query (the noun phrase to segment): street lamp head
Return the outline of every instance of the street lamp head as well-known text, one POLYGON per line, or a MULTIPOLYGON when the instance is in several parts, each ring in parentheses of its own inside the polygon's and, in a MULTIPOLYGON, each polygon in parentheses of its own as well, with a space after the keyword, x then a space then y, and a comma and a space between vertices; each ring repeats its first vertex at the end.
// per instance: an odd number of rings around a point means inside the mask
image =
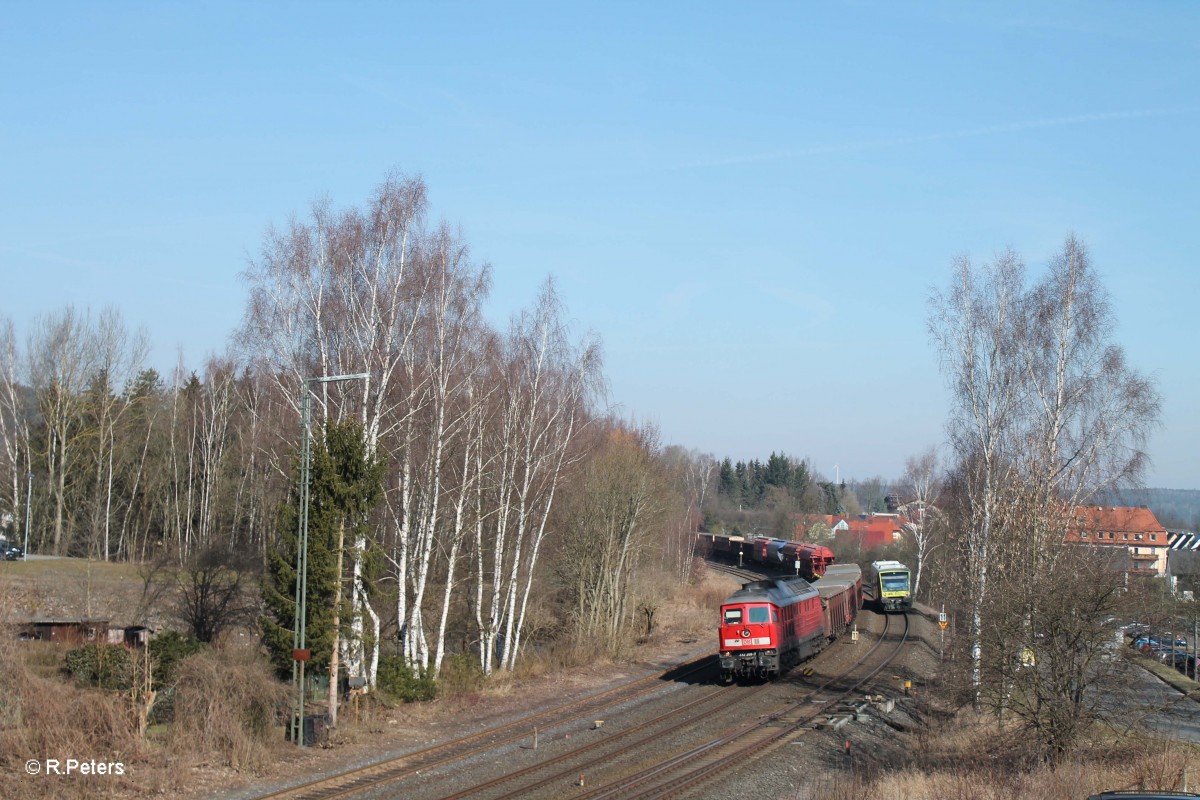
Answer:
POLYGON ((366 372, 360 373, 313 377, 307 380, 311 383, 326 383, 359 379, 365 379, 370 377, 372 373, 366 372))

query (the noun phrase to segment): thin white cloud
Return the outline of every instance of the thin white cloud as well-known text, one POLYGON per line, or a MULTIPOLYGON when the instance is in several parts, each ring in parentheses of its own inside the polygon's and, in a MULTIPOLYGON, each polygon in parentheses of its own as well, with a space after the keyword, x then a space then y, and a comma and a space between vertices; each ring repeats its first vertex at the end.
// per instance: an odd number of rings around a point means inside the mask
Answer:
POLYGON ((785 160, 818 155, 900 147, 908 145, 995 135, 1041 129, 1072 126, 1103 122, 1178 115, 1191 110, 1184 108, 1165 108, 1094 113, 1071 116, 1022 121, 908 136, 845 142, 794 149, 729 156, 681 165, 681 168, 712 167, 785 160))
POLYGON ((111 271, 112 267, 108 264, 71 257, 52 251, 20 246, 0 245, 0 253, 7 253, 28 262, 37 262, 87 271, 95 275, 103 276, 111 271))

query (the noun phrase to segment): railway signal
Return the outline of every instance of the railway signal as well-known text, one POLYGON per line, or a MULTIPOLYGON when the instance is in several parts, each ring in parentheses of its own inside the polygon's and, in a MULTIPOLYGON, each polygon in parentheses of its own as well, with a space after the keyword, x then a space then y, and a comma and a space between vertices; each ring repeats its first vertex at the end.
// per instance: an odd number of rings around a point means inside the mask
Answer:
POLYGON ((943 605, 941 610, 938 615, 938 623, 940 630, 939 662, 944 658, 944 632, 948 625, 948 618, 943 605))

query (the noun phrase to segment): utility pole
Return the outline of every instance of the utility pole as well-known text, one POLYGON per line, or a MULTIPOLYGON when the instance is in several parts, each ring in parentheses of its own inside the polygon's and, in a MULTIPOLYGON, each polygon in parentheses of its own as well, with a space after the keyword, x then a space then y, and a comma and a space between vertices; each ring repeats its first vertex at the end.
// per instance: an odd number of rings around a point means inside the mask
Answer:
MULTIPOLYGON (((297 552, 293 654, 293 683, 296 689, 296 705, 291 728, 293 740, 300 747, 304 746, 305 665, 312 655, 306 644, 308 539, 308 520, 311 476, 311 455, 312 394, 314 385, 370 377, 370 372, 340 375, 315 377, 306 380, 301 401, 301 452, 297 552)), ((330 693, 336 693, 335 676, 331 675, 330 693)))
POLYGON ((31 503, 33 475, 32 471, 28 471, 28 477, 26 507, 26 518, 24 548, 22 554, 22 561, 28 561, 31 509, 31 503))

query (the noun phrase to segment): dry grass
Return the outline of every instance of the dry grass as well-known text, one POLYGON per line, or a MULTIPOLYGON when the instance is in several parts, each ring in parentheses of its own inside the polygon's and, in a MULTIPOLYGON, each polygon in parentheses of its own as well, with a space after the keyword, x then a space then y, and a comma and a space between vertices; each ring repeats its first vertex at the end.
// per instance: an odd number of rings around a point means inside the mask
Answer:
POLYGON ((289 699, 287 688, 276 680, 269 666, 255 648, 232 645, 189 656, 176 667, 175 694, 175 723, 168 738, 169 745, 174 752, 184 757, 207 756, 221 765, 238 770, 257 770, 268 762, 273 745, 278 743, 278 732, 288 713, 289 699))
POLYGON ((76 797, 95 796, 133 789, 136 784, 132 775, 136 764, 144 761, 147 751, 145 743, 136 735, 133 716, 120 695, 78 689, 59 679, 50 679, 38 676, 26 666, 20 644, 4 636, 0 641, 0 797, 76 797), (26 776, 25 764, 30 758, 43 762, 50 759, 124 763, 127 776, 26 776))
POLYGON ((720 604, 741 585, 736 579, 722 573, 704 570, 693 584, 679 588, 672 599, 660 609, 656 617, 656 625, 660 635, 673 636, 678 638, 693 637, 704 639, 715 636, 720 604))
POLYGON ((884 771, 876 765, 852 765, 840 771, 831 771, 793 795, 798 800, 884 800, 1007 800, 1014 797, 1077 800, 1105 790, 1125 789, 1178 790, 1187 785, 1194 789, 1200 780, 1200 749, 1190 745, 1149 738, 1114 746, 1110 743, 1080 749, 1069 762, 1053 765, 1028 763, 1027 751, 1015 730, 998 732, 996 725, 966 714, 918 743, 906 765, 884 771))
POLYGON ((608 662, 610 658, 603 648, 575 643, 555 643, 527 653, 520 658, 512 676, 519 681, 529 680, 550 674, 585 666, 608 662))
MULTIPOLYGON (((180 663, 175 723, 147 741, 138 738, 123 697, 71 686, 59 675, 62 653, 58 646, 0 640, 0 797, 64 797, 173 795, 186 787, 196 792, 198 777, 214 787, 236 779, 229 770, 259 770, 277 758, 292 757, 295 749, 283 743, 279 723, 288 706, 288 689, 275 680, 256 648, 234 644, 180 663), (126 777, 30 778, 24 775, 25 759, 51 757, 123 761, 130 770, 126 777)), ((1018 738, 998 734, 994 721, 960 714, 942 728, 914 738, 912 746, 885 767, 878 763, 831 769, 789 796, 809 800, 904 800, 1020 797, 1077 800, 1099 790, 1142 786, 1161 789, 1182 788, 1182 776, 1189 773, 1191 789, 1200 783, 1200 751, 1193 747, 1152 740, 1131 743, 1100 742, 1061 766, 1029 766, 1018 738)), ((523 698, 525 681, 581 666, 600 667, 615 663, 609 655, 585 646, 558 645, 525 654, 517 671, 483 680, 468 662, 448 664, 440 700, 391 709, 372 696, 362 699, 360 725, 349 731, 354 712, 343 705, 341 720, 350 739, 370 743, 387 727, 385 719, 413 727, 473 711, 481 698, 523 698)), ((738 587, 735 578, 708 571, 659 608, 649 645, 694 641, 698 647, 712 638, 720 602, 738 587)), ((3 565, 27 569, 26 580, 38 584, 89 576, 92 582, 130 583, 132 577, 118 565, 45 562, 3 565)))
POLYGON ((72 558, 39 558, 28 561, 0 562, 0 583, 6 588, 0 605, 5 621, 16 621, 32 618, 78 618, 106 619, 118 625, 152 621, 144 618, 147 610, 142 608, 144 582, 139 565, 126 563, 109 563, 72 558))
POLYGON ((20 642, 8 631, 0 633, 0 797, 58 798, 175 795, 197 781, 196 766, 254 769, 276 760, 277 750, 290 749, 283 741, 278 716, 289 707, 287 687, 279 683, 256 646, 226 648, 186 659, 179 668, 175 701, 176 723, 144 739, 137 734, 137 717, 129 693, 77 687, 61 673, 63 648, 46 643, 20 642), (47 759, 122 765, 124 775, 27 775, 25 762, 36 760, 44 769, 47 759))

